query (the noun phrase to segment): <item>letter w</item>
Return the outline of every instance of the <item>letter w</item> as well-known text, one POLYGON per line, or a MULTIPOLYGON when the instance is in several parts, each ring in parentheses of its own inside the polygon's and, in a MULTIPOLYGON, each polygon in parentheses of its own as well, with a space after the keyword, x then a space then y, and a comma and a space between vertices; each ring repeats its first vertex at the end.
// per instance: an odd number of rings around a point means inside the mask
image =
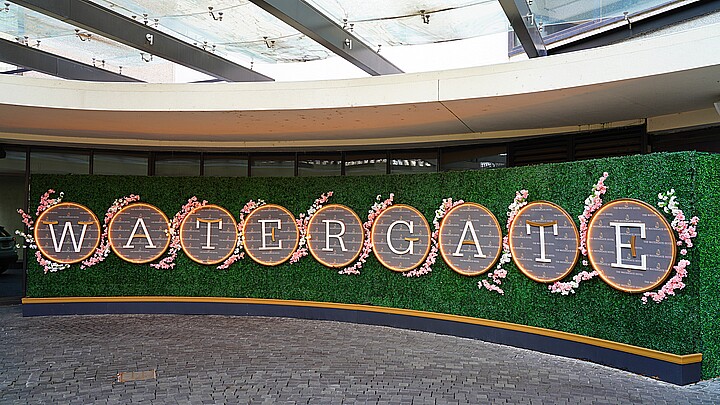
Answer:
POLYGON ((88 223, 79 223, 83 225, 79 240, 78 242, 77 240, 70 221, 66 221, 64 225, 62 234, 58 243, 55 230, 53 222, 49 224, 50 229, 53 243, 56 254, 57 253, 61 252, 64 241, 67 233, 69 232, 71 237, 74 250, 77 254, 80 252, 86 231, 88 223))

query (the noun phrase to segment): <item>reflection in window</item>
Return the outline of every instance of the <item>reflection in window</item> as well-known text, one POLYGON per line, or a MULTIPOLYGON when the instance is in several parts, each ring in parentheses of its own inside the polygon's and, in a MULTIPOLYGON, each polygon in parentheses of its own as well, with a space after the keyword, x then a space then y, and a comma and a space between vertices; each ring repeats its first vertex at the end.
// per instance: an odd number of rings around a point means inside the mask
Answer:
POLYGON ((8 150, 0 147, 0 173, 14 173, 25 174, 25 168, 26 152, 23 150, 8 150))
POLYGON ((32 150, 30 160, 30 173, 70 174, 89 174, 89 154, 84 153, 64 152, 56 152, 36 151, 32 150))
POLYGON ((247 155, 239 155, 225 154, 221 155, 211 154, 204 154, 204 176, 208 176, 219 177, 223 176, 232 177, 246 177, 248 174, 248 160, 247 155))
POLYGON ((391 173, 406 173, 410 174, 412 173, 437 172, 437 149, 432 149, 434 150, 411 152, 391 152, 391 173))
POLYGON ((251 155, 251 162, 250 175, 253 177, 291 177, 295 175, 295 154, 275 154, 271 155, 251 155))
POLYGON ((347 152, 345 159, 345 174, 350 176, 353 175, 370 175, 387 174, 387 154, 384 152, 347 152))
POLYGON ((155 176, 200 176, 200 155, 197 153, 159 153, 156 155, 155 168, 155 176))
POLYGON ((507 153, 507 148, 504 145, 500 146, 470 147, 459 147, 447 148, 442 150, 442 171, 477 170, 506 167, 507 153))
POLYGON ((330 154, 301 154, 298 158, 298 176, 337 176, 341 175, 342 157, 341 153, 332 153, 330 154))
POLYGON ((106 175, 134 175, 143 176, 148 174, 148 156, 139 154, 138 155, 122 154, 110 154, 94 153, 93 158, 93 174, 106 175))

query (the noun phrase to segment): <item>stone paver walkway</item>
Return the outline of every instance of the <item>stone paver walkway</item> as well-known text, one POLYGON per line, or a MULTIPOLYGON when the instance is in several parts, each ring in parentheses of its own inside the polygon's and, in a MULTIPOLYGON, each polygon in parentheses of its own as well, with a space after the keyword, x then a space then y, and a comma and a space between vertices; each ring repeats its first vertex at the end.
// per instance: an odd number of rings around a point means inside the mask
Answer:
POLYGON ((345 323, 278 318, 209 316, 143 315, 79 316, 22 318, 20 306, 2 306, 0 310, 0 404, 53 403, 158 403, 214 404, 219 403, 288 403, 317 404, 364 403, 413 404, 552 403, 614 404, 629 403, 678 404, 720 404, 720 379, 681 387, 590 363, 467 339, 391 328, 345 323), (120 383, 118 373, 156 370, 156 378, 120 383))

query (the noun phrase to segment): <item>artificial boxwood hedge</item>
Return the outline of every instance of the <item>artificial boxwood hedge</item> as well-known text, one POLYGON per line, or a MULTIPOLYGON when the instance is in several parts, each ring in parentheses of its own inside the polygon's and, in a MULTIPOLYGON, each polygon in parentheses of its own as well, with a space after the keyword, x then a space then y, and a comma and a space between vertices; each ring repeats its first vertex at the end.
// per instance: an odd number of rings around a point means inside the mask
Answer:
MULTIPOLYGON (((335 191, 330 203, 346 204, 364 219, 377 194, 395 193, 395 202, 416 206, 430 222, 440 202, 447 197, 480 203, 489 208, 503 225, 516 190, 529 189, 529 200, 547 200, 561 205, 576 219, 583 211, 584 201, 602 172, 609 172, 604 202, 619 198, 637 198, 656 206, 658 193, 674 188, 686 216, 699 215, 697 246, 690 250, 687 287, 664 302, 643 304, 639 295, 616 291, 598 278, 582 283, 575 295, 550 294, 546 285, 533 282, 518 271, 513 264, 508 265, 509 274, 502 286, 505 295, 478 289, 477 284, 482 277, 465 277, 450 270, 439 257, 430 275, 410 279, 382 267, 372 254, 359 276, 344 276, 321 265, 308 255, 298 263, 269 267, 261 266, 246 257, 224 271, 194 263, 180 252, 175 270, 156 270, 147 265, 128 264, 111 253, 105 262, 82 271, 78 265, 57 273, 45 274, 33 259, 29 264, 27 297, 98 296, 210 296, 272 298, 366 304, 421 310, 491 319, 576 333, 677 354, 704 353, 703 378, 720 376, 720 326, 717 319, 720 303, 716 292, 720 260, 720 184, 720 156, 685 151, 483 171, 351 177, 265 178, 188 178, 66 175, 33 175, 31 181, 31 213, 35 208, 41 194, 50 188, 65 192, 65 200, 85 204, 101 218, 116 198, 139 193, 141 200, 159 207, 171 218, 192 195, 226 208, 236 216, 249 199, 260 199, 286 207, 297 215, 305 211, 322 192, 335 191)), ((572 274, 588 269, 579 264, 572 274)))

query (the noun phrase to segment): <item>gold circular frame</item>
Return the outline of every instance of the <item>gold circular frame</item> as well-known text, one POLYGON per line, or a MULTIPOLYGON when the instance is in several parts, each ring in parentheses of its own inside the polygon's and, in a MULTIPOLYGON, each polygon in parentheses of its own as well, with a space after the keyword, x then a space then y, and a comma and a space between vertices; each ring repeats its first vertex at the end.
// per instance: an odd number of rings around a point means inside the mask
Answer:
POLYGON ((314 213, 308 224, 306 234, 306 240, 308 245, 308 249, 313 257, 319 262, 324 265, 331 268, 338 268, 345 267, 354 262, 355 262, 362 252, 365 240, 365 231, 363 225, 363 223, 357 214, 347 206, 339 204, 331 204, 323 207, 314 213), (312 238, 309 233, 309 230, 314 220, 319 213, 330 208, 340 208, 351 213, 353 217, 357 220, 363 237, 361 245, 355 255, 348 261, 344 263, 332 265, 319 258, 311 247, 312 238))
POLYGON ((194 208, 188 213, 183 220, 178 231, 181 245, 183 251, 189 258, 197 263, 204 265, 214 265, 223 262, 232 255, 237 245, 238 238, 237 223, 231 213, 226 209, 217 205, 211 204, 194 208), (230 249, 229 253, 222 258, 218 260, 210 262, 202 262, 187 251, 182 234, 182 230, 187 220, 196 212, 203 209, 209 208, 215 208, 220 210, 227 214, 230 218, 232 220, 234 232, 234 241, 232 250, 230 249))
POLYGON ((575 256, 569 269, 565 271, 562 275, 551 279, 541 279, 531 274, 530 271, 515 260, 513 239, 512 236, 512 228, 508 230, 508 238, 511 255, 513 262, 521 271, 525 275, 534 281, 541 283, 551 283, 561 280, 569 275, 573 270, 577 264, 580 254, 579 247, 578 249, 580 238, 579 233, 574 221, 570 215, 563 208, 556 204, 545 200, 537 200, 529 203, 519 210, 513 221, 513 226, 520 216, 521 217, 522 213, 534 205, 543 204, 549 205, 559 210, 572 226, 574 232, 578 243, 575 249, 575 256))
POLYGON ((387 208, 374 219, 370 233, 372 249, 375 256, 383 266, 393 271, 400 272, 404 272, 412 270, 422 264, 426 259, 430 251, 432 243, 432 232, 426 219, 417 209, 411 206, 403 204, 398 204, 396 205, 392 205, 387 208), (423 220, 422 222, 428 232, 428 244, 424 254, 423 254, 422 258, 418 263, 407 269, 401 269, 388 265, 377 253, 375 245, 375 228, 380 218, 388 212, 394 209, 398 209, 399 208, 406 208, 418 215, 423 220))
POLYGON ((96 215, 91 210, 85 206, 74 202, 63 202, 47 208, 43 213, 42 212, 35 222, 35 228, 33 232, 33 236, 37 246, 42 255, 57 263, 66 264, 72 264, 84 261, 84 260, 93 255, 100 243, 102 236, 102 229, 96 215), (42 220, 47 214, 57 208, 63 206, 71 206, 79 208, 88 212, 92 219, 98 230, 98 236, 94 245, 90 252, 84 256, 82 258, 70 261, 66 260, 56 260, 53 256, 48 254, 37 241, 38 241, 38 231, 42 220))
POLYGON ((162 256, 166 251, 169 246, 171 240, 170 229, 170 224, 166 215, 158 208, 152 205, 142 202, 128 204, 115 214, 108 225, 108 240, 111 250, 120 258, 128 262, 136 264, 143 264, 151 262, 162 256), (167 237, 164 246, 159 253, 150 259, 140 260, 135 260, 127 258, 116 249, 112 243, 113 237, 113 225, 117 217, 125 211, 136 206, 143 206, 148 208, 161 215, 166 225, 166 235, 167 237))
POLYGON ((276 204, 266 204, 254 209, 246 218, 242 229, 243 241, 245 240, 246 227, 250 222, 251 217, 262 209, 275 208, 279 209, 291 217, 293 226, 294 224, 295 234, 295 243, 293 248, 288 255, 276 263, 264 261, 259 259, 245 246, 244 247, 245 252, 257 263, 267 266, 276 266, 281 264, 290 259, 293 253, 297 250, 299 243, 300 235, 296 220, 293 214, 286 208, 276 204))
POLYGON ((609 285, 617 290, 629 293, 641 293, 654 289, 663 283, 668 277, 677 260, 677 247, 676 240, 673 228, 661 212, 651 205, 641 200, 628 198, 621 198, 605 204, 596 211, 588 224, 587 239, 589 242, 591 235, 592 227, 596 219, 602 211, 614 205, 621 203, 627 203, 636 204, 646 207, 657 216, 665 226, 669 234, 672 245, 672 257, 664 275, 656 282, 650 286, 641 288, 628 288, 617 284, 608 279, 604 272, 598 268, 592 254, 592 250, 588 249, 588 259, 593 269, 597 271, 601 279, 609 285))
POLYGON ((438 237, 438 249, 440 252, 441 256, 447 265, 453 270, 461 275, 470 276, 478 276, 483 274, 493 267, 501 255, 502 249, 502 241, 503 237, 502 230, 498 221, 492 212, 484 206, 480 204, 472 202, 465 202, 450 209, 445 215, 441 222, 438 237), (498 248, 495 257, 486 268, 478 272, 466 272, 458 268, 448 260, 445 253, 442 248, 443 232, 443 227, 447 218, 457 209, 465 206, 472 206, 478 208, 490 216, 498 231, 499 238, 498 239, 498 248))

